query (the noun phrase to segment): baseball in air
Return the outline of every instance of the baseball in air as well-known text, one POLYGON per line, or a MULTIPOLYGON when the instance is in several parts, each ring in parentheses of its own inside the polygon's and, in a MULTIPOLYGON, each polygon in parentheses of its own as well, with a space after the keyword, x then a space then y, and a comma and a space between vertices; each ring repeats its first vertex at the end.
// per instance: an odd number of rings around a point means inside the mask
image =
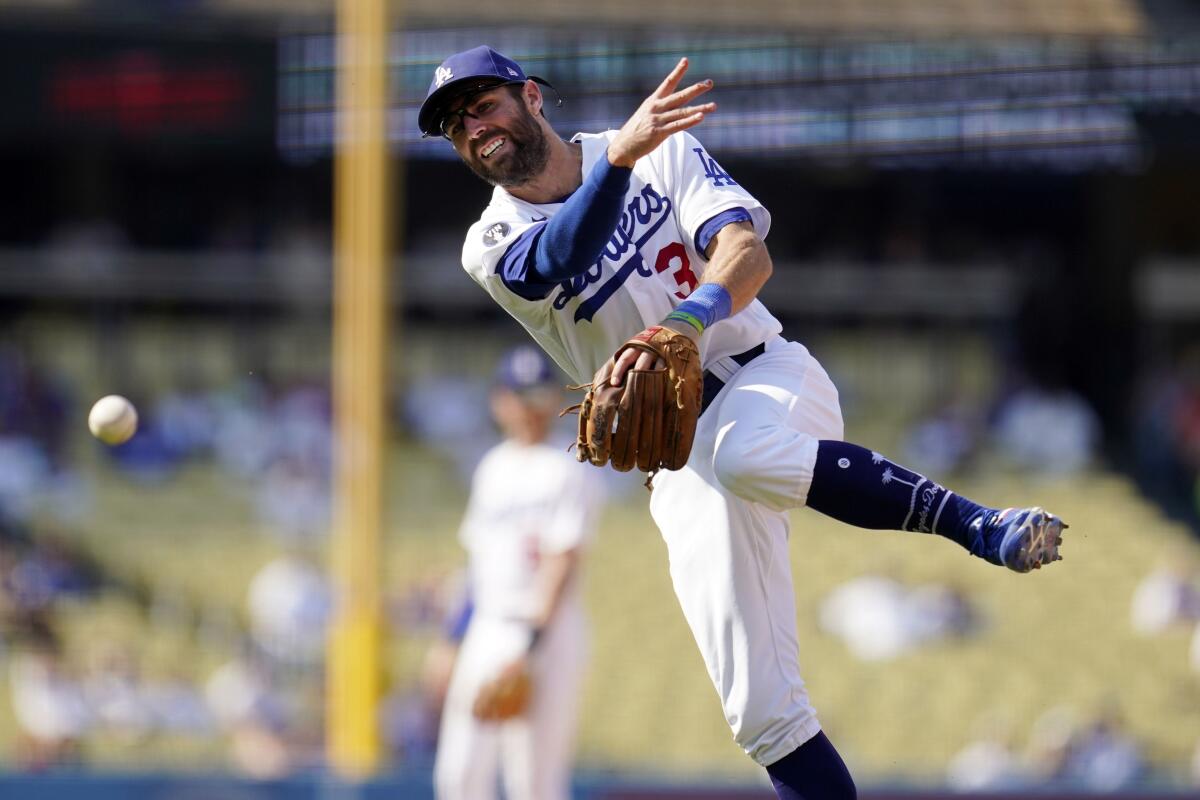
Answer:
POLYGON ((91 409, 88 419, 89 429, 96 438, 109 445, 118 445, 130 439, 136 431, 138 422, 137 410, 129 400, 119 395, 108 395, 98 400, 91 409))

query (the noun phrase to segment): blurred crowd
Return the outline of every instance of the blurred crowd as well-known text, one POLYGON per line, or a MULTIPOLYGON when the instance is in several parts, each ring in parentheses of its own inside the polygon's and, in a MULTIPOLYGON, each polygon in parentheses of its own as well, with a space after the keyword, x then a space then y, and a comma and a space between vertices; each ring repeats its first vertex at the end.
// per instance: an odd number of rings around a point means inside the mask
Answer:
MULTIPOLYGON (((330 516, 331 414, 328 386, 314 382, 278 383, 258 374, 218 388, 179 386, 141 402, 142 428, 129 444, 100 451, 107 464, 130 482, 160 484, 196 464, 211 465, 247 498, 278 553, 257 571, 237 608, 202 608, 127 576, 106 571, 70 531, 85 522, 91 494, 75 462, 82 430, 80 399, 69 385, 33 365, 14 347, 0 352, 0 659, 19 736, 17 758, 26 769, 85 763, 98 741, 127 745, 183 741, 221 754, 236 771, 262 778, 318 767, 321 761, 324 634, 333 604, 320 559, 330 516), (178 624, 207 652, 223 654, 219 663, 167 668, 149 661, 136 639, 81 643, 71 627, 73 607, 106 601, 133 609, 139 625, 178 624)), ((1086 468, 1098 459, 1100 432, 1096 416, 1080 397, 1064 390, 1015 381, 993 408, 983 410, 952 397, 916 422, 905 439, 906 458, 937 475, 966 470, 987 456, 1044 475, 1067 475, 1086 468)), ((1149 775, 1145 746, 1128 732, 1116 703, 1092 715, 1070 708, 1051 709, 1031 726, 1026 747, 1018 749, 1012 724, 991 716, 948 767, 947 782, 962 789, 1001 788, 1056 780, 1103 790, 1131 785, 1149 775)), ((820 625, 863 661, 883 661, 986 633, 989 622, 966 586, 948 583, 914 585, 883 569, 838 586, 819 606, 820 625)), ((403 431, 455 464, 464 478, 496 436, 487 414, 487 380, 432 374, 408 388, 394 415, 403 431)), ((392 686, 381 710, 384 738, 393 756, 411 764, 432 760, 450 656, 435 646, 427 655, 422 674, 392 686)), ((1200 568, 1183 555, 1171 555, 1141 584, 1131 599, 1130 626, 1146 636, 1193 629, 1190 662, 1200 680, 1200 568)), ((388 599, 388 616, 409 638, 444 642, 445 626, 461 599, 461 574, 433 574, 388 599)), ((1186 456, 1200 454, 1199 383, 1178 376, 1152 397, 1145 419, 1161 426, 1161 439, 1186 456)), ((1193 776, 1200 786, 1200 741, 1193 776)))
POLYGON ((260 520, 269 533, 286 542, 312 541, 326 534, 329 520, 329 484, 331 464, 330 400, 327 385, 300 382, 276 387, 260 376, 246 376, 231 386, 213 391, 180 388, 165 394, 147 406, 137 437, 110 452, 118 468, 136 480, 163 481, 191 462, 212 461, 223 474, 253 491, 260 520))
MULTIPOLYGON (((170 763, 172 749, 199 749, 216 758, 221 751, 232 770, 258 778, 279 777, 322 764, 325 635, 332 605, 326 574, 308 547, 288 546, 253 574, 239 608, 210 607, 141 582, 130 582, 99 567, 84 550, 64 538, 9 525, 0 538, 0 663, 17 729, 16 766, 28 770, 87 764, 99 749, 150 748, 170 763), (116 638, 90 636, 75 611, 84 604, 120 610, 126 625, 116 638), (190 650, 218 656, 210 666, 154 657, 152 642, 157 630, 164 636, 188 638, 190 650)), ((384 735, 394 756, 412 764, 432 757, 439 707, 427 683, 399 684, 384 703, 384 735)), ((436 638, 457 594, 455 576, 434 575, 388 598, 388 618, 411 639, 436 638)))
MULTIPOLYGON (((1138 634, 1148 637, 1167 637, 1190 634, 1190 645, 1186 656, 1193 676, 1200 682, 1200 562, 1193 551, 1182 547, 1175 551, 1163 553, 1156 568, 1141 579, 1131 601, 1130 624, 1138 634)), ((1200 738, 1198 736, 1191 766, 1193 784, 1200 787, 1200 738)))
MULTIPOLYGON (((321 763, 324 638, 332 603, 322 561, 330 515, 330 406, 327 386, 300 382, 281 387, 254 375, 218 390, 180 387, 140 404, 139 434, 122 446, 102 449, 82 438, 82 405, 69 386, 31 364, 15 347, 0 349, 0 665, 19 737, 15 753, 19 767, 30 769, 86 763, 95 747, 187 746, 223 750, 234 770, 258 777, 275 777, 321 763), (239 608, 213 607, 211 598, 186 597, 142 576, 107 571, 73 532, 86 525, 93 498, 76 460, 83 446, 95 447, 106 464, 131 483, 158 485, 199 463, 214 466, 232 491, 248 500, 278 554, 253 574, 239 608), (223 654, 221 664, 164 665, 150 658, 148 639, 156 625, 189 638, 197 652, 223 654), (128 629, 126 638, 100 642, 79 635, 76 611, 86 606, 117 608, 128 629)), ((437 636, 447 601, 440 575, 389 599, 389 612, 409 637, 437 636)), ((436 727, 419 686, 415 703, 402 692, 387 703, 389 740, 411 760, 429 752, 436 727)))
POLYGON ((1043 477, 1063 477, 1077 474, 1098 464, 1103 440, 1100 421, 1095 412, 1081 395, 1063 386, 1038 383, 1015 371, 1004 380, 987 402, 970 401, 952 394, 919 417, 906 433, 902 445, 906 459, 930 473, 941 475, 972 470, 988 459, 1025 474, 1043 477))
POLYGON ((62 514, 77 513, 81 487, 73 467, 70 450, 72 395, 69 387, 55 376, 35 367, 20 349, 0 343, 0 520, 22 520, 33 514, 39 505, 51 506, 62 514))
POLYGON ((838 586, 824 598, 819 608, 819 623, 822 630, 841 639, 853 655, 864 661, 887 661, 906 653, 944 641, 967 638, 977 634, 984 626, 983 616, 965 587, 930 583, 912 586, 886 573, 862 575, 838 586))
POLYGON ((1144 493, 1160 505, 1169 516, 1187 523, 1200 535, 1200 349, 1193 347, 1183 351, 1174 359, 1146 372, 1141 381, 1133 413, 1132 450, 1132 471, 1144 493))
POLYGON ((1130 788, 1149 777, 1145 748, 1126 728, 1117 705, 1113 704, 1092 713, 1082 714, 1068 706, 1054 706, 1032 722, 1024 749, 1019 746, 1012 722, 999 711, 977 721, 978 736, 955 755, 948 765, 946 779, 949 786, 963 792, 1017 790, 1063 783, 1090 792, 1108 792, 1130 788))
MULTIPOLYGON (((1024 750, 1019 747, 1011 719, 999 711, 985 716, 976 722, 977 737, 959 752, 948 766, 947 784, 964 791, 1001 790, 1063 782, 1097 792, 1125 789, 1151 777, 1147 746, 1129 730, 1122 713, 1119 694, 1115 694, 1106 705, 1087 713, 1066 705, 1050 708, 1032 724, 1024 750)), ((1183 548, 1163 555, 1158 566, 1140 581, 1130 601, 1130 627, 1139 635, 1151 637, 1190 632, 1191 643, 1188 657, 1192 671, 1200 681, 1200 565, 1191 549, 1183 548)), ((1198 735, 1190 766, 1192 784, 1200 787, 1200 739, 1198 735)))
MULTIPOLYGON (((955 755, 947 767, 946 780, 949 787, 966 792, 1016 790, 1062 784, 1100 793, 1126 789, 1155 778, 1148 757, 1149 747, 1128 728, 1121 707, 1121 695, 1115 693, 1100 709, 1083 709, 1065 704, 1050 708, 1030 724, 1023 746, 1012 716, 1003 711, 989 712, 975 721, 975 737, 955 755)), ((886 571, 863 574, 832 589, 818 607, 820 629, 841 640, 852 655, 863 662, 887 662, 918 650, 948 646, 986 631, 987 619, 965 587, 934 583, 912 584, 886 571)), ((1200 564, 1192 550, 1182 547, 1163 555, 1158 566, 1140 581, 1130 600, 1129 626, 1138 636, 1157 637, 1182 633, 1190 635, 1189 665, 1200 683, 1200 564)), ((1198 731, 1190 769, 1192 783, 1200 787, 1200 735, 1198 731)), ((1180 687, 1185 696, 1195 691, 1180 687)))

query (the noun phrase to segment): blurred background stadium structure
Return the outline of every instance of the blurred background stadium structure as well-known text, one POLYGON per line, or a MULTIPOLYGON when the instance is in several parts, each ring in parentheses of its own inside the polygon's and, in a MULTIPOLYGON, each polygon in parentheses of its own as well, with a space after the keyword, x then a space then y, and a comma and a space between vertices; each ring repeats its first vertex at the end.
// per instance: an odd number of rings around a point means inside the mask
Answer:
MULTIPOLYGON (((405 231, 391 301, 401 345, 393 349, 386 553, 388 692, 382 707, 388 773, 426 787, 437 714, 422 690, 422 667, 464 563, 455 538, 470 468, 494 437, 485 398, 492 361, 521 334, 458 267, 461 238, 489 194, 440 140, 420 140, 414 118, 433 68, 444 55, 485 41, 555 83, 566 103, 550 117, 561 134, 618 126, 681 53, 715 83, 720 112, 696 132, 729 171, 773 212, 775 275, 763 293, 770 309, 828 365, 841 390, 849 432, 998 505, 1034 496, 1072 522, 1061 567, 1024 579, 964 559, 949 547, 845 528, 798 512, 793 547, 803 660, 815 703, 863 787, 974 790, 1200 791, 1200 148, 1200 5, 1184 0, 744 0, 736 4, 528 1, 520 5, 414 0, 393 39, 391 136, 404 182, 396 225, 405 231)), ((0 20, 0 528, 0 774, 0 793, 49 792, 57 778, 123 773, 247 775, 295 797, 322 768, 322 641, 331 603, 324 572, 330 507, 330 258, 335 51, 330 0, 3 0, 0 20), (130 444, 106 450, 86 436, 89 403, 111 391, 129 395, 143 412, 143 428, 130 444)), ((584 701, 579 766, 597 797, 608 784, 755 786, 759 773, 733 744, 668 584, 665 556, 636 481, 618 482, 586 572, 595 652, 584 701)))

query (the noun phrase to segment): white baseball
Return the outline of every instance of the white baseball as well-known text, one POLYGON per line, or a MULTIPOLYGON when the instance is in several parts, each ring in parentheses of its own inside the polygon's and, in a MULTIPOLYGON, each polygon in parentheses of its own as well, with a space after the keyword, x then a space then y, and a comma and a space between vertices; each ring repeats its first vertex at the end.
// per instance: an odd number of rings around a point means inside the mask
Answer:
POLYGON ((137 410, 129 400, 119 395, 108 395, 100 399, 93 405, 88 418, 89 429, 96 438, 109 445, 118 445, 130 439, 136 431, 138 422, 137 410))

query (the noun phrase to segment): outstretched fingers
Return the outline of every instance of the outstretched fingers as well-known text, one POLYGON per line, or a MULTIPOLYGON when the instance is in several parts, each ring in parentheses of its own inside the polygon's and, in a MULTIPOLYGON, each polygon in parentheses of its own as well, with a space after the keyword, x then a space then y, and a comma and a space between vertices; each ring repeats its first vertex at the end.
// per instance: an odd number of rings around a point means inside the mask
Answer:
POLYGON ((697 114, 704 115, 711 113, 716 110, 717 105, 714 101, 708 103, 680 108, 662 112, 657 117, 660 124, 666 125, 693 116, 697 114))
POLYGON ((673 92, 687 70, 688 66, 688 59, 683 57, 665 78, 655 92, 655 95, 661 98, 665 98, 673 92))
POLYGON ((707 104, 706 106, 692 107, 680 110, 688 113, 676 119, 662 124, 660 130, 664 133, 670 135, 694 127, 704 120, 705 116, 716 108, 716 104, 707 104))
POLYGON ((675 109, 690 102, 704 93, 712 89, 714 82, 710 79, 706 79, 660 99, 657 105, 661 110, 675 109))

